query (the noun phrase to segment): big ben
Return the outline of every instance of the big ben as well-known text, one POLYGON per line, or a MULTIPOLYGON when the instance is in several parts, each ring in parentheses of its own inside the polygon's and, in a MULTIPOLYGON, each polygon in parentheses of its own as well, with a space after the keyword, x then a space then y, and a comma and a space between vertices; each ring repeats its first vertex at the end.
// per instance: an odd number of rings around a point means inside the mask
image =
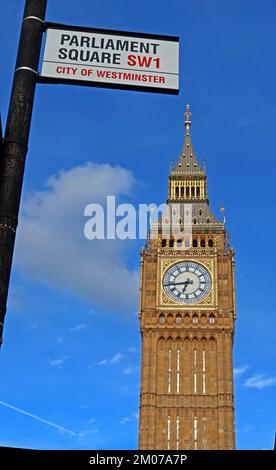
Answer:
POLYGON ((233 377, 233 346, 235 314, 234 252, 230 245, 224 217, 218 220, 210 209, 205 166, 198 161, 191 140, 191 112, 188 104, 185 114, 185 135, 184 144, 176 165, 170 168, 167 205, 170 215, 176 207, 180 229, 177 235, 173 234, 173 217, 164 221, 170 226, 164 231, 159 220, 152 224, 156 236, 150 238, 141 253, 140 298, 139 314, 142 344, 139 437, 139 449, 176 450, 186 449, 197 450, 229 450, 235 448, 233 377), (190 231, 185 231, 185 212, 190 213, 190 231))

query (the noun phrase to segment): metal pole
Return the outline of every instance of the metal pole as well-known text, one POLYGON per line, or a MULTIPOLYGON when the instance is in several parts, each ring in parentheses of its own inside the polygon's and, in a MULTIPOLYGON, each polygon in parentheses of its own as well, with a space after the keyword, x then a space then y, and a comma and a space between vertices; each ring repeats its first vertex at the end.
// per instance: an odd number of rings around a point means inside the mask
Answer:
POLYGON ((1 155, 2 144, 3 138, 2 130, 2 126, 1 111, 0 113, 0 157, 1 155))
POLYGON ((2 342, 2 338, 10 278, 15 239, 18 220, 18 216, 26 156, 27 152, 32 113, 37 77, 37 71, 43 34, 47 0, 26 0, 22 24, 12 89, 2 152, 0 159, 0 346, 2 342))

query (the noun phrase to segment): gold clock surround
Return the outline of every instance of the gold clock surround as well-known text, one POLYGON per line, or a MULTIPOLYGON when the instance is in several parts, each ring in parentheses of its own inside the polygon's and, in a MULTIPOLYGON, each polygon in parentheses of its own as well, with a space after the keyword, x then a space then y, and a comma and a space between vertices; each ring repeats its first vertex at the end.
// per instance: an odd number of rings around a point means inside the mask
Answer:
POLYGON ((217 309, 217 281, 216 283, 217 275, 217 260, 213 257, 193 257, 187 253, 186 257, 179 255, 173 258, 165 255, 161 255, 157 266, 157 279, 158 279, 156 291, 157 299, 156 297, 157 305, 160 309, 169 309, 173 308, 175 310, 198 310, 201 306, 205 309, 217 309), (197 302, 192 304, 182 304, 170 298, 164 291, 162 283, 164 274, 170 267, 179 262, 183 262, 185 261, 194 262, 200 264, 207 269, 210 275, 212 283, 211 290, 204 298, 197 302))

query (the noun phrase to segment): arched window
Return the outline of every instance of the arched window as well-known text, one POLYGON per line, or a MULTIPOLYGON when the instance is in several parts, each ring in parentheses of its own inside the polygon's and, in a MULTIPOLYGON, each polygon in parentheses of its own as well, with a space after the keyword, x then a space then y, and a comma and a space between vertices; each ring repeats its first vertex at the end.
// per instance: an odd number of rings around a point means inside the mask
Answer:
POLYGON ((212 313, 209 317, 209 323, 215 323, 215 317, 212 313))
POLYGON ((174 247, 174 240, 172 239, 170 239, 169 244, 170 247, 174 247))
POLYGON ((207 224, 210 224, 210 218, 207 218, 206 221, 207 224))
POLYGON ((195 315, 193 315, 192 320, 193 323, 198 323, 198 317, 195 313, 195 315))
POLYGON ((197 239, 193 239, 193 247, 198 247, 198 243, 197 239))
POLYGON ((177 247, 180 248, 182 247, 182 240, 180 239, 178 240, 177 241, 177 247))
POLYGON ((176 198, 179 198, 179 188, 177 185, 176 190, 176 198))
POLYGON ((190 189, 187 185, 186 190, 186 197, 189 197, 190 195, 190 189))
POLYGON ((194 197, 195 195, 195 190, 194 186, 192 186, 191 191, 191 196, 194 197))
POLYGON ((199 209, 199 216, 202 216, 203 212, 202 214, 202 209, 199 209))
POLYGON ((214 245, 213 240, 211 239, 208 240, 208 245, 209 247, 213 247, 214 245))
POLYGON ((203 239, 201 239, 200 244, 201 247, 205 247, 206 245, 205 240, 203 239))
POLYGON ((164 314, 160 314, 159 317, 159 322, 160 324, 164 324, 165 322, 165 318, 164 314))
POLYGON ((184 197, 184 188, 182 185, 181 190, 181 197, 184 197))
POLYGON ((200 187, 197 187, 196 190, 197 197, 200 197, 200 187))
POLYGON ((162 239, 162 245, 161 243, 162 247, 166 247, 166 243, 167 243, 166 239, 162 239))
POLYGON ((197 219, 195 218, 193 218, 193 224, 197 224, 197 219))
POLYGON ((181 323, 181 316, 182 315, 178 314, 176 316, 176 323, 181 323))
POLYGON ((191 239, 187 238, 185 240, 185 248, 189 248, 190 246, 190 240, 191 239))

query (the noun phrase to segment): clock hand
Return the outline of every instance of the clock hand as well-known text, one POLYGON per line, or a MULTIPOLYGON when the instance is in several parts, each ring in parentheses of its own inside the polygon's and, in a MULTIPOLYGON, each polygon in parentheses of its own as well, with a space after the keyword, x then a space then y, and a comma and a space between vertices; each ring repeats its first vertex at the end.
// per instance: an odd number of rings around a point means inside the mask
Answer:
POLYGON ((189 279, 187 281, 177 282, 173 282, 166 284, 162 284, 165 286, 178 285, 189 284, 193 284, 193 281, 189 279))
POLYGON ((193 284, 193 281, 189 279, 187 279, 184 284, 185 284, 183 290, 182 288, 182 293, 184 293, 188 285, 189 284, 193 284))

